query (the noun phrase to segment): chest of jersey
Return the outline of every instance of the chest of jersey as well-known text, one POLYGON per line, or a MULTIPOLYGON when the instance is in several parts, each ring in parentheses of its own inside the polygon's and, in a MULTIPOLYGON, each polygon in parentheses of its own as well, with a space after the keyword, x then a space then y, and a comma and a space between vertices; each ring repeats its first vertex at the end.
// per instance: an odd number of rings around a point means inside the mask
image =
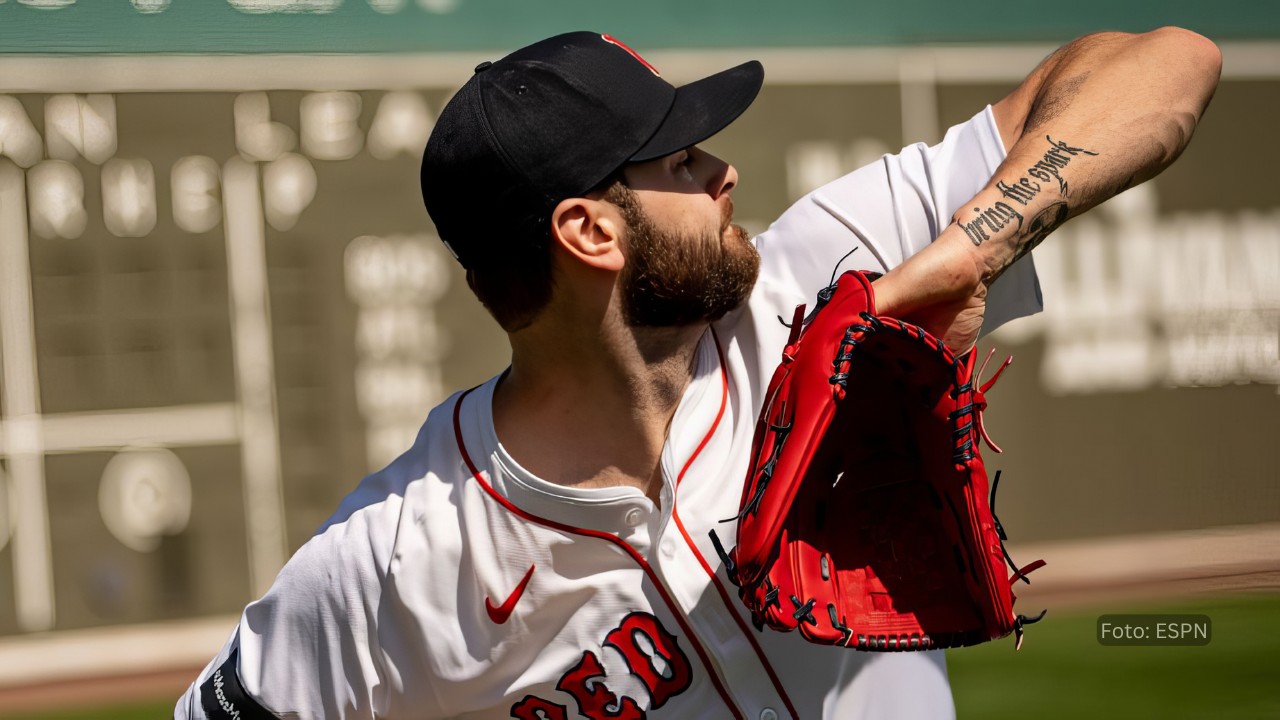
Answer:
POLYGON ((483 432, 469 433, 468 398, 459 405, 457 421, 461 482, 423 484, 424 498, 406 498, 406 505, 424 508, 410 531, 401 530, 390 571, 399 629, 414 628, 422 640, 389 643, 419 652, 389 664, 405 663, 401 675, 440 678, 449 683, 448 712, 459 717, 691 717, 718 706, 726 717, 756 717, 766 710, 787 715, 780 685, 737 607, 707 533, 714 527, 731 535, 733 524, 719 522, 736 514, 743 470, 727 460, 736 444, 750 438, 736 438, 726 379, 716 366, 702 398, 695 398, 682 422, 701 422, 704 430, 687 442, 673 443, 663 462, 666 485, 661 509, 638 492, 591 498, 553 497, 532 483, 483 432), (437 568, 453 568, 454 577, 434 577, 437 568))

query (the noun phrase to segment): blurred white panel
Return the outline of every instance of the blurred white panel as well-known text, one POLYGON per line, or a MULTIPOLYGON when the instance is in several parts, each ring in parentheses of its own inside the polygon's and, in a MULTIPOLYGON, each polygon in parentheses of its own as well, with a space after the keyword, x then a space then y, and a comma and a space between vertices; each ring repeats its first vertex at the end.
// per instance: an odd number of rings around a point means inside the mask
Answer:
POLYGON ((349 159, 359 152, 363 144, 363 135, 358 125, 362 104, 360 96, 350 92, 326 92, 309 94, 300 102, 300 117, 303 152, 314 158, 324 160, 340 160, 349 159))
POLYGON ((215 655, 226 640, 229 629, 235 627, 239 616, 183 620, 125 626, 107 626, 76 630, 65 630, 49 635, 9 635, 0 646, 0 677, 10 687, 115 675, 154 673, 158 669, 199 666, 215 655))
POLYGON ((449 351, 449 338, 443 329, 435 322, 435 316, 430 307, 414 304, 390 304, 386 305, 376 305, 361 309, 356 321, 356 347, 361 356, 374 360, 381 360, 396 356, 406 356, 430 362, 439 362, 449 351))
POLYGON ((149 14, 161 12, 168 8, 170 4, 170 0, 130 0, 133 6, 139 13, 149 14))
POLYGON ((432 113, 424 98, 417 92, 400 91, 386 94, 380 101, 369 131, 368 148, 371 155, 378 159, 389 159, 402 152, 415 157, 421 156, 434 125, 432 113))
POLYGON ((344 259, 346 282, 349 296, 361 306, 405 302, 434 302, 447 290, 449 281, 449 267, 442 254, 433 249, 433 244, 430 236, 388 237, 361 236, 348 245, 344 259))
POLYGON ((1274 210, 1267 214, 1251 211, 1242 212, 1240 218, 1240 241, 1247 271, 1247 284, 1254 291, 1259 307, 1275 311, 1280 310, 1280 211, 1274 210))
POLYGON ((101 164, 114 155, 117 148, 117 122, 114 96, 109 94, 92 94, 88 95, 67 94, 50 96, 45 104, 45 131, 49 158, 71 161, 80 156, 96 164, 101 164))
POLYGON ((402 418, 369 420, 367 425, 368 429, 365 438, 367 463, 369 468, 383 468, 412 446, 421 425, 421 413, 414 413, 402 418))
POLYGON ((900 66, 900 98, 903 138, 910 138, 932 144, 942 139, 937 100, 937 56, 927 51, 912 53, 908 51, 903 57, 900 66))
POLYGON ((1155 189, 1155 183, 1143 183, 1117 195, 1104 202, 1096 208, 1101 215, 1111 222, 1119 224, 1130 223, 1140 223, 1147 224, 1154 223, 1158 218, 1158 200, 1155 189))
POLYGON ((1056 395, 1137 391, 1151 386, 1153 380, 1163 368, 1163 358, 1157 354, 1150 330, 1146 325, 1118 328, 1113 323, 1106 326, 1085 330, 1073 337, 1061 339, 1046 353, 1041 370, 1041 379, 1047 392, 1056 395))
MULTIPOLYGON (((491 51, 360 55, 327 54, 265 55, 12 56, 1 57, 0 92, 70 92, 89 87, 105 92, 301 90, 422 88, 455 89, 473 74, 476 63, 496 59, 491 51)), ((749 58, 759 59, 768 69, 768 85, 808 85, 838 83, 895 83, 900 80, 902 55, 927 50, 934 56, 938 84, 1017 83, 1057 46, 1046 44, 1017 45, 819 48, 765 48, 655 51, 645 56, 664 71, 664 77, 677 85, 704 77, 749 58)), ((1280 43, 1273 41, 1236 41, 1219 43, 1224 55, 1223 80, 1275 77, 1280 74, 1280 43)), ((456 6, 456 0, 418 0, 427 11, 447 12, 456 6)))
POLYGON ((788 147, 785 154, 787 175, 788 198, 793 201, 801 197, 810 190, 819 187, 844 175, 844 167, 839 145, 832 141, 809 141, 792 144, 788 147))
POLYGON ((438 247, 427 236, 392 236, 397 252, 398 266, 397 299, 403 302, 414 301, 422 303, 432 303, 438 300, 448 288, 449 280, 449 266, 442 255, 434 249, 438 247))
POLYGON ((272 161, 295 148, 297 140, 294 131, 283 124, 271 121, 269 99, 265 92, 253 92, 239 95, 234 102, 233 108, 236 142, 237 148, 242 156, 251 161, 272 161))
POLYGON ((0 468, 0 549, 4 548, 9 541, 14 523, 12 515, 13 507, 9 499, 9 491, 10 481, 3 468, 0 468))
POLYGON ((170 174, 173 215, 176 224, 182 229, 191 233, 201 233, 209 231, 218 225, 222 212, 220 193, 220 166, 212 158, 201 156, 187 156, 176 161, 170 174))
POLYGON ((155 549, 163 536, 179 533, 186 528, 191 512, 191 487, 189 474, 184 464, 172 451, 163 448, 145 449, 128 448, 115 455, 103 471, 99 489, 99 510, 108 529, 121 543, 138 552, 149 552, 155 549))
POLYGON ((862 167, 878 160, 891 151, 887 144, 877 138, 865 137, 856 139, 850 144, 846 154, 847 160, 847 167, 851 170, 862 167))
MULTIPOLYGON (((394 360, 388 362, 370 361, 361 363, 355 370, 356 398, 361 414, 367 417, 383 417, 394 415, 420 417, 421 412, 431 407, 445 393, 439 367, 405 360, 394 360)), ((400 447, 401 452, 408 446, 400 447)))
POLYGON ((1169 333, 1167 382, 1176 386, 1220 386, 1234 383, 1253 382, 1280 385, 1280 334, 1274 317, 1239 313, 1229 316, 1225 322, 1192 321, 1173 328, 1169 333))
POLYGON ((241 440, 235 403, 215 403, 211 404, 96 412, 45 414, 41 417, 45 453, 74 452, 107 449, 114 450, 126 446, 159 445, 180 446, 233 444, 241 440))
MULTIPOLYGON (((23 185, 23 172, 8 160, 0 159, 0 373, 3 377, 0 404, 5 420, 2 428, 8 471, 12 479, 11 500, 22 523, 15 525, 12 548, 15 609, 19 626, 26 631, 44 631, 54 627, 54 591, 41 430, 39 425, 40 399, 36 360, 34 315, 32 305, 27 215, 29 208, 23 185)), ((27 173, 28 181, 39 167, 27 173)))
POLYGON ((445 391, 439 363, 450 347, 449 333, 438 325, 434 306, 449 285, 449 263, 435 236, 419 235, 362 236, 349 243, 344 259, 346 287, 349 295, 359 308, 355 342, 359 359, 355 371, 357 405, 366 423, 367 458, 370 469, 385 465, 411 444, 423 412, 442 398, 445 391))
POLYGON ((20 4, 35 8, 44 9, 59 9, 74 4, 77 0, 17 0, 20 4))
POLYGON ((786 150, 787 191, 789 199, 795 201, 810 191, 837 179, 854 170, 877 160, 890 151, 887 145, 875 138, 863 137, 854 140, 846 146, 834 141, 823 140, 798 142, 788 146, 786 150))
POLYGON ((1059 395, 1123 392, 1158 386, 1187 387, 1251 383, 1280 384, 1280 211, 1227 213, 1216 211, 1185 212, 1161 217, 1153 187, 1146 183, 1101 205, 1096 213, 1073 220, 1033 252, 1046 304, 1044 313, 1011 323, 991 335, 997 342, 1021 344, 1042 336, 1045 343, 1040 379, 1048 392, 1059 395))
POLYGON ((227 0, 233 7, 243 12, 255 14, 274 13, 326 13, 333 12, 342 4, 342 0, 227 0))
MULTIPOLYGON (((1017 345, 1029 342, 1044 333, 1046 315, 1043 312, 1012 320, 1002 325, 987 336, 987 340, 994 343, 998 347, 1005 345, 1017 345)), ((1037 251, 1035 255, 1038 269, 1040 266, 1040 255, 1037 251)))
POLYGON ((27 171, 31 231, 42 237, 71 239, 78 238, 86 227, 87 215, 84 205, 84 182, 78 170, 69 163, 61 160, 48 160, 38 164, 27 171))
POLYGON ((293 227, 301 213, 314 199, 317 186, 316 173, 310 162, 300 155, 290 153, 264 166, 263 178, 266 220, 273 228, 280 231, 287 231, 293 227))
POLYGON ((101 173, 104 221, 108 230, 117 237, 145 237, 155 227, 157 215, 154 171, 149 161, 142 159, 123 160, 118 158, 109 160, 104 165, 101 173))
POLYGON ((394 247, 384 239, 373 236, 361 236, 352 241, 348 246, 344 255, 345 282, 350 298, 358 304, 367 304, 390 301, 395 270, 394 247))
POLYGON ((244 501, 251 572, 251 595, 264 594, 285 562, 286 551, 278 417, 276 412, 274 370, 262 198, 257 165, 235 155, 223 165, 224 225, 230 290, 233 349, 243 442, 241 459, 244 482, 244 501))
POLYGON ((421 8, 430 12, 441 13, 441 14, 451 12, 457 8, 459 3, 458 0, 417 0, 417 5, 421 8))
POLYGON ((7 156, 22 168, 28 168, 41 160, 43 151, 43 141, 21 103, 15 98, 7 96, 0 96, 0 155, 7 156))
POLYGON ((377 12, 385 14, 391 14, 399 12, 407 5, 407 0, 368 0, 369 6, 377 12))

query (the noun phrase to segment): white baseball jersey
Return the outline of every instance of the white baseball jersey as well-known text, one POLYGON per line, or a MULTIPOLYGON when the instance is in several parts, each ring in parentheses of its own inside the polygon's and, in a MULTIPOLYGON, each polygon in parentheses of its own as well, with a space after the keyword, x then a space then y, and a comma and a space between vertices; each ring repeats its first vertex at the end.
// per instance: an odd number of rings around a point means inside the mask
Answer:
MULTIPOLYGON (((731 547, 742 487, 761 398, 789 331, 779 322, 830 282, 839 260, 857 247, 838 269, 888 270, 931 241, 990 178, 1005 153, 989 107, 930 147, 915 144, 803 197, 756 241, 762 257, 761 277, 746 305, 713 325, 699 343, 694 376, 676 411, 661 459, 663 482, 658 506, 636 488, 581 489, 556 486, 532 475, 504 450, 494 429, 490 404, 498 378, 447 399, 430 413, 412 448, 386 468, 366 478, 318 533, 292 558, 266 596, 247 607, 234 634, 177 705, 176 718, 238 717, 365 718, 875 718, 931 718, 955 715, 942 653, 872 654, 809 644, 801 636, 753 629, 710 539, 712 529, 731 547)), ((1005 274, 989 300, 988 328, 1041 307, 1030 257, 1005 274)))

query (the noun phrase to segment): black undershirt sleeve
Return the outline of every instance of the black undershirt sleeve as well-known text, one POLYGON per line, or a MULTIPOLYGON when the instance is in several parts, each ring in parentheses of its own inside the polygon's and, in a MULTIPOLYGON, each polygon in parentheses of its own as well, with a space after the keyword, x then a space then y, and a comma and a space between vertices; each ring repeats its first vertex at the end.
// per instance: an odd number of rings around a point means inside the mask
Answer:
POLYGON ((261 706, 244 690, 238 675, 238 648, 232 650, 226 661, 210 675, 200 689, 201 703, 206 716, 212 720, 278 720, 276 716, 261 706))

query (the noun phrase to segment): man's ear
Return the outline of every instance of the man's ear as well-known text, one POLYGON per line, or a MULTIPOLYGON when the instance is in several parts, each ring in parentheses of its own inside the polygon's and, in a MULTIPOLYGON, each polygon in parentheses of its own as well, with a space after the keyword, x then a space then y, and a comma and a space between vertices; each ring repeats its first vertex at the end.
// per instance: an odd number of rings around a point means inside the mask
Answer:
POLYGON ((551 219, 553 237, 561 248, 587 265, 616 272, 621 270, 624 260, 621 248, 621 237, 624 225, 621 215, 616 207, 604 201, 585 198, 569 198, 560 202, 553 211, 551 219))

